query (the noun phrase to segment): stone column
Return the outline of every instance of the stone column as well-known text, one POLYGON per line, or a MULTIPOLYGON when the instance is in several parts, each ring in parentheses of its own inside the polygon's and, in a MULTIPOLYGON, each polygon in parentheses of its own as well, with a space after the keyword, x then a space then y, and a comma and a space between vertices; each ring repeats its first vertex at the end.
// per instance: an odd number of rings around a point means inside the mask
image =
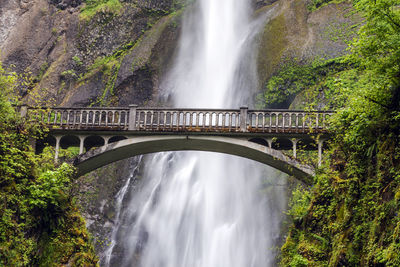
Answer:
POLYGON ((84 152, 84 141, 86 137, 87 136, 79 136, 80 142, 80 147, 79 154, 83 154, 84 152))
POLYGON ((55 136, 56 140, 55 154, 55 158, 54 160, 56 164, 58 161, 59 151, 60 145, 60 141, 62 137, 63 136, 55 136))
POLYGON ((247 132, 247 119, 248 107, 240 107, 240 131, 243 132, 247 132))
POLYGON ((268 144, 269 148, 272 148, 272 138, 267 138, 266 140, 268 144))
POLYGON ((323 144, 325 140, 323 139, 319 139, 318 142, 318 166, 320 167, 322 163, 322 156, 323 144))
POLYGON ((112 136, 102 136, 102 138, 104 139, 104 143, 105 147, 107 144, 108 146, 109 140, 111 137, 112 136))
POLYGON ((293 138, 291 139, 293 146, 293 154, 294 158, 297 158, 297 144, 298 140, 297 138, 293 138))
POLYGON ((129 130, 132 131, 136 130, 136 117, 137 109, 138 105, 132 104, 128 106, 130 107, 129 117, 129 130))

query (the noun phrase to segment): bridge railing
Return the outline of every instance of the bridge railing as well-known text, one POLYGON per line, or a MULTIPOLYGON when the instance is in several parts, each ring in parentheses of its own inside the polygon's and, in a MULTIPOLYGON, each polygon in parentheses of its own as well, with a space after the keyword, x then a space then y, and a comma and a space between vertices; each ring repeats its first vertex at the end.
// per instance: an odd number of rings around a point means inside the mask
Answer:
POLYGON ((45 124, 52 128, 68 129, 72 130, 77 129, 88 129, 121 130, 128 130, 129 124, 129 108, 124 108, 115 107, 111 108, 28 108, 28 115, 33 113, 37 116, 40 116, 40 120, 45 124))
POLYGON ((176 131, 213 132, 236 132, 240 130, 240 110, 204 109, 151 109, 137 108, 136 115, 135 124, 133 128, 140 131, 176 131))
POLYGON ((218 132, 237 132, 284 133, 286 132, 291 133, 296 132, 300 133, 315 132, 322 132, 326 131, 328 118, 334 113, 320 111, 310 112, 294 110, 249 110, 246 108, 226 110, 220 109, 173 109, 151 108, 136 108, 134 112, 135 116, 133 121, 134 125, 129 128, 140 131, 173 131, 218 132))
POLYGON ((287 133, 297 132, 301 133, 310 132, 322 132, 326 131, 329 117, 334 113, 318 111, 311 112, 291 110, 248 110, 247 126, 247 130, 251 132, 259 132, 282 133, 289 132, 287 133))
MULTIPOLYGON (((273 133, 304 133, 315 132, 317 133, 326 131, 328 118, 332 115, 332 112, 324 112, 320 111, 310 112, 295 110, 248 110, 247 108, 235 109, 180 109, 158 108, 145 108, 134 106, 129 107, 99 108, 42 108, 40 113, 41 121, 53 129, 74 130, 122 130, 156 132, 246 132, 273 133)), ((39 109, 29 108, 28 111, 34 112, 39 109)))

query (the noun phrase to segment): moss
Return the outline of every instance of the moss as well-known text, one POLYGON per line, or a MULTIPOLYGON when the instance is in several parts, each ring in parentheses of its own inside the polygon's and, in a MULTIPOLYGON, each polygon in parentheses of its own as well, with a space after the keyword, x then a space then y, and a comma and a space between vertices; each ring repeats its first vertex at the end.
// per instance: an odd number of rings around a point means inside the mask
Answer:
POLYGON ((100 12, 107 13, 115 14, 119 14, 119 13, 123 7, 119 0, 87 0, 84 2, 86 2, 85 6, 80 10, 80 19, 88 21, 89 20, 96 14, 100 12))
POLYGON ((78 211, 75 207, 71 207, 66 213, 65 218, 60 225, 57 230, 48 235, 44 235, 39 242, 39 249, 42 251, 40 259, 38 261, 38 266, 58 266, 61 264, 68 264, 74 266, 98 266, 94 250, 86 230, 85 223, 78 211))
POLYGON ((323 104, 326 108, 331 108, 335 103, 328 103, 326 99, 332 99, 330 89, 335 81, 335 75, 351 68, 350 64, 344 62, 342 58, 338 58, 330 60, 316 60, 309 64, 300 64, 289 59, 286 63, 280 67, 282 68, 277 72, 265 83, 262 95, 259 96, 257 100, 259 107, 276 108, 286 108, 290 107, 296 109, 304 109, 306 106, 315 105, 319 110, 323 104))
POLYGON ((287 34, 287 29, 286 22, 284 14, 280 14, 280 15, 271 20, 264 28, 264 32, 261 38, 259 53, 262 56, 258 58, 258 64, 259 76, 261 81, 265 81, 269 77, 270 77, 276 68, 280 63, 286 49, 288 45, 287 34))
POLYGON ((99 72, 103 72, 103 76, 106 85, 102 95, 97 101, 97 102, 92 104, 97 104, 101 103, 104 104, 107 94, 113 95, 113 91, 114 87, 121 64, 124 57, 135 45, 130 42, 115 50, 112 55, 107 57, 101 57, 97 58, 93 64, 89 67, 87 72, 80 77, 78 81, 79 85, 82 85, 85 81, 89 79, 94 75, 99 72))

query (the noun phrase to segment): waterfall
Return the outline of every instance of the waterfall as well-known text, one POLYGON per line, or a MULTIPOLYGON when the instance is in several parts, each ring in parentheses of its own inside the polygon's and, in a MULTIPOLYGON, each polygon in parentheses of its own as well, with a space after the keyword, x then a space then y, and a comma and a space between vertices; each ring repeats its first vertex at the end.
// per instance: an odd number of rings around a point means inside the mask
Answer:
MULTIPOLYGON (((125 223, 120 225, 111 243, 113 247, 117 244, 118 250, 108 254, 109 260, 105 266, 178 267, 259 267, 275 265, 276 250, 275 245, 280 233, 281 214, 285 206, 284 187, 274 185, 276 172, 266 166, 246 159, 214 153, 200 152, 176 152, 174 153, 160 153, 146 157, 140 190, 136 190, 123 213, 125 223)), ((238 108, 239 105, 248 104, 256 85, 253 39, 263 21, 251 19, 251 0, 199 0, 186 10, 184 18, 181 38, 174 66, 165 79, 163 95, 177 107, 226 108, 238 108)))

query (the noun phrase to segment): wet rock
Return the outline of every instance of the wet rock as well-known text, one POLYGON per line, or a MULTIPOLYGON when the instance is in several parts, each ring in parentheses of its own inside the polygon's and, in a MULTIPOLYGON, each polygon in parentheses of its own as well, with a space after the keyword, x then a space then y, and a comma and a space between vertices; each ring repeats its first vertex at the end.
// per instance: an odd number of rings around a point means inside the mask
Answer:
POLYGON ((82 4, 82 0, 50 0, 51 4, 55 5, 58 9, 64 10, 68 8, 69 7, 73 7, 73 8, 77 7, 82 4))

